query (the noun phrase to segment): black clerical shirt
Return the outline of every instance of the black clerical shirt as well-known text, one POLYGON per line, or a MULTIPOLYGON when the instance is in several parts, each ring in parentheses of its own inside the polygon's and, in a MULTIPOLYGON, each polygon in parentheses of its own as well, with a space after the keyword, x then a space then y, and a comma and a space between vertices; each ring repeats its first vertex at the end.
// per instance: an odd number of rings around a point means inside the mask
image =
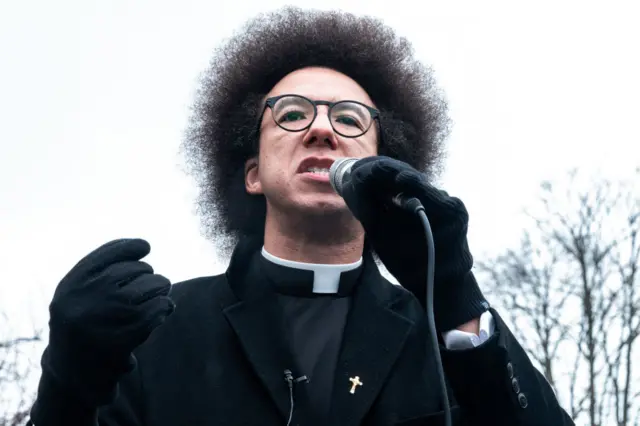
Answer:
POLYGON ((299 385, 304 387, 311 410, 320 418, 325 418, 329 414, 334 374, 342 342, 343 332, 351 304, 351 295, 359 280, 362 268, 361 261, 350 265, 323 265, 314 268, 314 265, 304 264, 307 269, 301 269, 292 262, 287 262, 270 255, 263 250, 263 254, 260 258, 262 269, 276 293, 283 314, 285 339, 296 363, 297 372, 292 370, 294 377, 306 375, 310 382, 299 385))

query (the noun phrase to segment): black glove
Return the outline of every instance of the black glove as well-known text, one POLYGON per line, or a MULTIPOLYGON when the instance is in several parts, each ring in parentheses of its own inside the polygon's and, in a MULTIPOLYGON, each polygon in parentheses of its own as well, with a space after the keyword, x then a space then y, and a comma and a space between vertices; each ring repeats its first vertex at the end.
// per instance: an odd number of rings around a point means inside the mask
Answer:
POLYGON ((482 294, 471 271, 473 260, 467 241, 468 213, 462 201, 430 185, 424 175, 405 163, 388 157, 379 156, 361 159, 352 165, 350 182, 343 188, 343 196, 347 205, 365 229, 366 239, 388 270, 402 285, 413 293, 424 306, 426 293, 427 247, 422 224, 417 216, 392 204, 391 199, 400 193, 420 200, 424 207, 432 230, 435 252, 434 291, 434 313, 438 330, 445 331, 453 329, 481 315, 489 306, 482 294))
POLYGON ((83 402, 88 407, 97 407, 112 401, 117 393, 117 383, 121 376, 135 368, 135 359, 131 352, 147 339, 151 332, 173 312, 175 305, 168 296, 171 286, 169 280, 162 276, 154 274, 151 266, 138 260, 150 253, 150 245, 142 239, 122 239, 107 243, 83 258, 62 280, 57 287, 50 305, 50 328, 49 343, 42 357, 43 376, 41 380, 41 388, 51 389, 51 384, 42 381, 53 380, 57 386, 83 402))

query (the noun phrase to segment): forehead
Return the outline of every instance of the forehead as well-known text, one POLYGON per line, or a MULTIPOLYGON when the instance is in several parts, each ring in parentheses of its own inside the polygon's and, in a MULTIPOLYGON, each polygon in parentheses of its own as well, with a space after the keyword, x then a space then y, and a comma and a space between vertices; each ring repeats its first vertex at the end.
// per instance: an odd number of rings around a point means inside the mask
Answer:
POLYGON ((317 67, 310 67, 294 71, 283 78, 272 88, 267 97, 276 96, 284 94, 296 94, 308 97, 315 100, 339 101, 340 100, 355 100, 374 107, 375 106, 366 91, 354 80, 348 76, 332 69, 317 67))

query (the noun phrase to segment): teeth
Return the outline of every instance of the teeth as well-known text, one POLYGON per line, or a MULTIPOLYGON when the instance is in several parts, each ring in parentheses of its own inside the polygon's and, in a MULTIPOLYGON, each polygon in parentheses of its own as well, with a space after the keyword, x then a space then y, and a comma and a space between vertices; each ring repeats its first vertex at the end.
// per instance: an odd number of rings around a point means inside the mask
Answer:
POLYGON ((309 169, 308 167, 308 172, 315 173, 323 173, 327 174, 329 173, 329 169, 327 168, 322 168, 310 167, 309 169))

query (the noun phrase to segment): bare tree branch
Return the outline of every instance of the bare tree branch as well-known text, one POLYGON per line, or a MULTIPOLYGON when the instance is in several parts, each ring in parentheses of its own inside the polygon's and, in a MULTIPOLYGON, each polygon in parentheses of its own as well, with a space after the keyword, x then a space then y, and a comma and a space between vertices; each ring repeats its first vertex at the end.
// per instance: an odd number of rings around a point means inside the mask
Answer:
POLYGON ((526 213, 535 226, 524 233, 519 247, 480 265, 480 270, 488 275, 493 297, 497 298, 518 325, 517 335, 532 358, 541 366, 543 374, 556 390, 559 384, 554 370, 563 364, 572 363, 574 368, 569 372, 567 390, 572 418, 586 415, 588 424, 598 426, 614 422, 619 426, 631 426, 633 413, 639 413, 640 403, 638 392, 640 378, 633 367, 634 353, 640 334, 640 226, 640 168, 635 177, 636 183, 614 182, 604 179, 590 181, 580 188, 577 171, 570 171, 567 185, 548 182, 542 182, 539 209, 526 213))
MULTIPOLYGON (((29 357, 24 354, 21 348, 27 344, 40 341, 41 337, 41 332, 36 332, 32 336, 28 336, 8 338, 0 342, 0 426, 14 426, 23 425, 26 421, 34 397, 27 390, 26 381, 30 370, 29 357)), ((3 324, 8 324, 8 321, 4 321, 3 324)))

